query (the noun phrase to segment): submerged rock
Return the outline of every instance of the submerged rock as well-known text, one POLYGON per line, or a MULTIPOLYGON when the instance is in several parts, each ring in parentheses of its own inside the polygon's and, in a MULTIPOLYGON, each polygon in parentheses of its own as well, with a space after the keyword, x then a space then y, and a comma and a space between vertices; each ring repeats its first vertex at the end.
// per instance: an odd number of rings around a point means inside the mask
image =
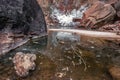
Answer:
POLYGON ((15 67, 14 67, 17 75, 21 77, 24 77, 28 75, 30 70, 35 70, 36 65, 34 61, 36 60, 36 55, 34 54, 28 54, 30 53, 25 54, 21 52, 17 52, 13 59, 13 62, 15 67))
POLYGON ((69 41, 72 42, 76 42, 80 41, 80 37, 72 33, 64 32, 58 32, 56 36, 56 39, 59 41, 67 41, 65 42, 69 41))
POLYGON ((110 67, 109 71, 114 80, 120 80, 120 67, 116 66, 115 66, 111 68, 110 67))

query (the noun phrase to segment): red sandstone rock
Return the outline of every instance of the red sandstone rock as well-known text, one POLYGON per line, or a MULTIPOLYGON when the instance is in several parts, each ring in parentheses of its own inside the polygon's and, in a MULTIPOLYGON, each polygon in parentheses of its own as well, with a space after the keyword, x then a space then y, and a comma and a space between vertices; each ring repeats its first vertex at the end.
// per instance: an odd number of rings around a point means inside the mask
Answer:
POLYGON ((113 19, 116 14, 116 12, 114 8, 109 4, 106 4, 102 2, 98 1, 99 2, 95 2, 87 11, 86 10, 83 17, 81 23, 83 26, 88 26, 86 27, 90 26, 88 27, 95 27, 93 26, 99 23, 104 21, 107 22, 108 22, 113 19))
POLYGON ((108 24, 100 27, 99 30, 101 31, 114 32, 118 34, 120 33, 120 21, 118 21, 113 24, 108 24))

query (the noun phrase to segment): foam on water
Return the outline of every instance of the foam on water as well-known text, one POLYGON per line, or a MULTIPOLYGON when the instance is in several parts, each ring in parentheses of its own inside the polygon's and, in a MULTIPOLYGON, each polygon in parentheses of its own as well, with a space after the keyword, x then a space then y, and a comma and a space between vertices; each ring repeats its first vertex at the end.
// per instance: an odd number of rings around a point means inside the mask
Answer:
POLYGON ((88 8, 87 5, 82 5, 84 6, 81 6, 78 10, 74 9, 70 12, 68 13, 64 13, 62 12, 58 9, 54 7, 54 9, 52 6, 51 10, 52 8, 52 12, 51 16, 53 19, 57 19, 59 23, 63 26, 68 26, 76 24, 72 21, 74 17, 75 18, 82 18, 83 14, 86 10, 88 8))

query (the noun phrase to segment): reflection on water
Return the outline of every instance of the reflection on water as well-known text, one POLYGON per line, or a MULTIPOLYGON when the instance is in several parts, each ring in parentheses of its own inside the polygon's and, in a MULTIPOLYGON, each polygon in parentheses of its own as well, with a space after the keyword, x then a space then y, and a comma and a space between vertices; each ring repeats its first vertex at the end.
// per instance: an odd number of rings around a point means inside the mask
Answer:
POLYGON ((117 50, 112 49, 109 47, 105 47, 104 41, 100 40, 93 39, 81 37, 77 36, 79 35, 72 34, 66 34, 70 36, 68 37, 68 36, 61 37, 61 35, 57 33, 50 33, 48 37, 44 37, 36 39, 30 41, 26 44, 12 51, 8 54, 7 55, 0 58, 0 80, 112 80, 110 76, 108 75, 107 71, 107 67, 112 64, 111 57, 112 59, 113 53, 112 55, 113 51, 116 55, 118 53, 117 50), (37 57, 36 63, 37 67, 35 71, 32 72, 31 71, 29 76, 25 78, 20 78, 16 75, 15 74, 13 66, 11 59, 14 55, 14 54, 19 51, 33 53, 34 53, 38 56, 37 57), (102 46, 102 48, 97 47, 99 46, 102 46), (73 35, 74 35, 76 36, 74 38, 73 35), (69 40, 69 38, 70 37, 71 40, 69 40), (87 68, 85 71, 85 67, 87 68), (104 44, 104 48, 103 46, 104 44), (87 45, 87 49, 86 47, 87 45), (83 61, 84 59, 84 63, 83 61))

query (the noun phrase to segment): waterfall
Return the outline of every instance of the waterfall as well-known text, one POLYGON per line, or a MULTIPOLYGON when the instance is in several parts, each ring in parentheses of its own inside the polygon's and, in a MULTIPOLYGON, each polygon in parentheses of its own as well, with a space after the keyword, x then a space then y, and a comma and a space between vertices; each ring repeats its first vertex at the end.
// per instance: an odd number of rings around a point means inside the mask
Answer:
POLYGON ((71 26, 76 24, 73 22, 73 18, 80 18, 81 19, 83 15, 83 14, 86 10, 88 8, 86 3, 85 5, 84 5, 82 5, 79 9, 75 9, 75 8, 69 12, 65 12, 61 11, 57 8, 55 6, 51 6, 51 10, 52 10, 51 14, 51 18, 54 20, 57 20, 59 24, 61 24, 63 26, 71 26))

